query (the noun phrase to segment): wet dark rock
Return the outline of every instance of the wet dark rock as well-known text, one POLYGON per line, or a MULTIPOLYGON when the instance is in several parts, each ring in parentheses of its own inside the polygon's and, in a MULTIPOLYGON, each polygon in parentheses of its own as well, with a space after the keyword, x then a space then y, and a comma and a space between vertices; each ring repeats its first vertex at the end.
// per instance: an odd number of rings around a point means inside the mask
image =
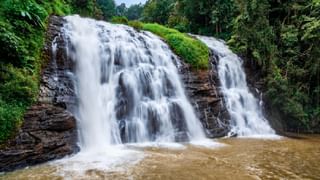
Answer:
POLYGON ((156 140, 157 134, 158 134, 160 130, 159 127, 160 127, 159 122, 160 122, 158 113, 153 109, 152 108, 148 108, 147 119, 148 117, 147 126, 148 132, 151 137, 149 138, 152 140, 156 140))
POLYGON ((40 89, 38 102, 29 108, 25 114, 23 123, 16 136, 0 149, 0 172, 4 171, 8 171, 65 157, 78 151, 77 142, 76 121, 74 117, 69 111, 74 105, 76 101, 72 77, 71 73, 74 65, 72 60, 68 59, 65 53, 66 44, 60 34, 64 22, 63 18, 55 16, 51 16, 49 20, 49 27, 48 27, 46 44, 44 49, 42 75, 40 82, 40 89), (56 39, 57 44, 56 59, 52 53, 52 42, 56 39))
POLYGON ((73 74, 74 62, 70 59, 68 57, 65 50, 67 47, 68 42, 65 42, 61 34, 61 28, 65 21, 63 18, 55 16, 51 16, 49 20, 49 25, 47 33, 47 38, 43 58, 46 62, 43 68, 42 74, 39 98, 39 102, 50 103, 65 108, 70 107, 72 108, 76 101, 74 89, 73 84, 73 74), (52 44, 56 38, 57 45, 56 58, 53 58, 52 44))
POLYGON ((78 149, 76 143, 77 136, 76 131, 76 121, 72 114, 66 111, 65 109, 48 104, 38 104, 31 107, 25 115, 23 124, 16 137, 7 144, 6 147, 0 150, 0 171, 7 171, 49 161, 50 160, 61 158, 67 155, 69 155, 79 150, 78 149))
POLYGON ((133 92, 131 87, 125 83, 124 77, 125 78, 126 78, 124 73, 123 72, 120 76, 119 81, 119 86, 117 89, 117 95, 116 95, 118 100, 115 108, 116 112, 116 115, 117 119, 128 119, 134 112, 134 101, 135 103, 133 92))
POLYGON ((220 85, 217 68, 218 64, 217 59, 213 54, 210 58, 210 66, 208 70, 200 70, 194 69, 185 63, 181 62, 181 66, 179 69, 183 81, 185 85, 186 92, 195 110, 197 115, 201 122, 205 130, 207 137, 212 138, 222 137, 227 135, 230 129, 230 121, 229 115, 224 103, 223 96, 219 89, 220 85))
POLYGON ((175 141, 178 142, 187 142, 189 139, 187 132, 187 126, 184 115, 183 110, 178 103, 173 103, 175 102, 171 103, 170 112, 170 118, 172 122, 173 126, 175 130, 175 141))
POLYGON ((163 85, 164 85, 163 89, 164 95, 168 97, 172 97, 176 95, 175 88, 172 81, 167 77, 169 76, 165 76, 165 78, 163 80, 163 85))

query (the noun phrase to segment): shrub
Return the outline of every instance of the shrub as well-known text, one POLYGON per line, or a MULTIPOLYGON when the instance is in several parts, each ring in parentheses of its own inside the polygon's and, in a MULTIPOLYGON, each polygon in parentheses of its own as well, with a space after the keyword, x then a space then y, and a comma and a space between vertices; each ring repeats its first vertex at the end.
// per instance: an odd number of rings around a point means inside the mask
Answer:
POLYGON ((46 1, 41 0, 41 1, 37 2, 41 5, 47 10, 48 14, 53 14, 62 16, 71 13, 71 9, 70 5, 65 3, 64 0, 47 1, 46 1))
POLYGON ((21 122, 21 120, 22 118, 26 107, 22 105, 17 104, 13 104, 2 101, 1 96, 0 99, 0 143, 2 143, 8 139, 13 133, 17 128, 21 122))
POLYGON ((117 24, 123 24, 128 25, 129 22, 127 18, 123 16, 114 16, 113 18, 112 16, 111 22, 117 24))
POLYGON ((4 5, 5 9, 5 14, 8 19, 14 19, 12 18, 21 19, 28 22, 33 25, 41 27, 45 27, 43 22, 48 15, 45 9, 38 4, 36 3, 32 0, 27 1, 23 0, 17 0, 15 1, 5 1, 4 5))
POLYGON ((189 25, 190 23, 187 18, 175 15, 170 15, 169 19, 168 20, 168 25, 171 29, 172 28, 179 30, 181 32, 190 32, 189 25))
POLYGON ((134 29, 139 30, 143 29, 143 23, 139 21, 129 21, 128 25, 134 28, 134 29))
POLYGON ((26 54, 26 50, 21 44, 22 40, 13 33, 10 26, 4 22, 0 22, 0 53, 2 62, 11 63, 17 66, 18 66, 25 63, 25 60, 24 55, 26 54))
POLYGON ((6 95, 2 97, 2 100, 13 103, 22 103, 27 105, 32 103, 35 99, 35 97, 37 93, 37 82, 26 70, 18 68, 15 68, 10 65, 0 65, 2 66, 1 71, 6 73, 1 75, 2 76, 0 80, 1 84, 0 85, 0 95, 6 95))

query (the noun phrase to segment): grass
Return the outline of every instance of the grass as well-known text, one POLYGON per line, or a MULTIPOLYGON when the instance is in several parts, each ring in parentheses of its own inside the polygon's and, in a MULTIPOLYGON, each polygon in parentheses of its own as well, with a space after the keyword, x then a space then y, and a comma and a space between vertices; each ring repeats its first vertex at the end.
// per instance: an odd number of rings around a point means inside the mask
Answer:
POLYGON ((149 31, 163 38, 173 50, 174 52, 188 63, 192 65, 192 67, 199 69, 207 69, 209 65, 209 50, 207 46, 199 40, 195 39, 184 33, 182 33, 174 29, 168 28, 164 26, 157 24, 144 24, 143 26, 143 30, 149 31))

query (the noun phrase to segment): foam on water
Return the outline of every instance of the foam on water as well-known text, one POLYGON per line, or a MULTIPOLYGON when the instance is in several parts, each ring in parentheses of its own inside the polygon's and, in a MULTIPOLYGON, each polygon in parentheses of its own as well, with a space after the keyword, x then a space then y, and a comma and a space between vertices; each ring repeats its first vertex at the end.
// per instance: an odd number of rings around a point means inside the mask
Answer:
POLYGON ((221 143, 208 139, 203 139, 201 140, 195 141, 191 141, 190 144, 194 146, 205 148, 214 149, 224 147, 228 145, 221 143))
POLYGON ((132 166, 140 162, 144 157, 143 152, 129 149, 122 146, 111 146, 107 148, 109 149, 93 152, 81 152, 73 156, 59 160, 51 162, 50 164, 58 168, 57 172, 61 176, 66 178, 70 176, 76 175, 81 176, 90 170, 107 172, 125 171, 132 166))
POLYGON ((126 146, 132 148, 132 147, 135 148, 154 148, 163 149, 178 150, 182 150, 186 149, 186 146, 180 143, 169 142, 165 143, 161 142, 163 143, 151 142, 147 142, 145 143, 136 143, 126 144, 126 146))

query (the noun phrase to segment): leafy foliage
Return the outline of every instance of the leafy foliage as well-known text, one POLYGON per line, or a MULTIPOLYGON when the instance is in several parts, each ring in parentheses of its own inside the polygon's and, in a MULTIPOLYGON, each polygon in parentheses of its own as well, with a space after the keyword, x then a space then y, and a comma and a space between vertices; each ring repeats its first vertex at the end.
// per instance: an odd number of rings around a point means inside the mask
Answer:
POLYGON ((319 21, 320 13, 320 2, 316 0, 310 1, 295 1, 255 0, 250 1, 238 1, 237 3, 240 13, 236 18, 234 22, 234 28, 232 37, 229 43, 236 51, 246 57, 248 63, 256 64, 263 73, 268 90, 267 94, 272 101, 274 106, 278 107, 282 112, 289 128, 296 129, 312 130, 316 125, 320 123, 319 109, 320 105, 320 58, 320 49, 318 45, 320 42, 320 25, 319 21))
POLYGON ((74 12, 86 15, 94 15, 99 11, 96 11, 96 5, 94 0, 45 0, 2 0, 0 7, 0 143, 6 141, 15 131, 21 122, 24 113, 27 107, 31 105, 36 100, 38 92, 40 68, 41 66, 41 53, 44 42, 45 28, 49 14, 65 15, 74 12), (89 5, 84 7, 82 3, 89 5))
POLYGON ((174 0, 148 0, 144 8, 142 16, 143 21, 148 22, 153 22, 162 24, 166 24, 167 23, 171 12, 172 12, 174 5, 174 0))
POLYGON ((235 7, 234 0, 196 0, 198 1, 190 0, 148 0, 144 8, 142 16, 142 20, 148 22, 154 22, 162 24, 168 24, 172 28, 176 28, 182 31, 186 31, 195 33, 200 34, 208 35, 212 35, 223 38, 229 38, 231 34, 232 24, 230 23, 235 15, 236 8, 235 7))
POLYGON ((100 16, 101 12, 101 11, 98 7, 98 3, 97 5, 96 0, 69 0, 71 1, 70 3, 72 7, 72 11, 77 13, 83 16, 94 17, 100 16))
POLYGON ((136 20, 140 19, 144 8, 144 6, 140 3, 141 4, 132 5, 128 8, 125 14, 128 19, 131 20, 136 20))
POLYGON ((0 99, 0 142, 2 142, 10 137, 13 133, 13 132, 19 125, 23 116, 24 111, 25 107, 18 104, 14 104, 5 102, 0 99))
POLYGON ((41 27, 44 27, 43 20, 47 17, 47 13, 44 8, 43 8, 38 4, 33 1, 29 1, 17 0, 13 1, 13 0, 10 1, 8 0, 4 2, 5 10, 4 8, 4 13, 7 18, 15 18, 26 21, 30 24, 41 27))
POLYGON ((113 18, 112 16, 111 22, 117 24, 123 24, 128 25, 129 21, 125 16, 114 16, 113 18))
POLYGON ((115 10, 116 6, 114 0, 97 0, 98 5, 101 10, 103 14, 104 19, 107 20, 111 19, 116 13, 116 8, 115 10))
POLYGON ((127 8, 125 3, 122 3, 116 7, 116 16, 125 16, 127 11, 127 8))
POLYGON ((144 24, 142 22, 138 21, 129 21, 128 25, 132 27, 137 30, 139 30, 143 29, 144 24))

